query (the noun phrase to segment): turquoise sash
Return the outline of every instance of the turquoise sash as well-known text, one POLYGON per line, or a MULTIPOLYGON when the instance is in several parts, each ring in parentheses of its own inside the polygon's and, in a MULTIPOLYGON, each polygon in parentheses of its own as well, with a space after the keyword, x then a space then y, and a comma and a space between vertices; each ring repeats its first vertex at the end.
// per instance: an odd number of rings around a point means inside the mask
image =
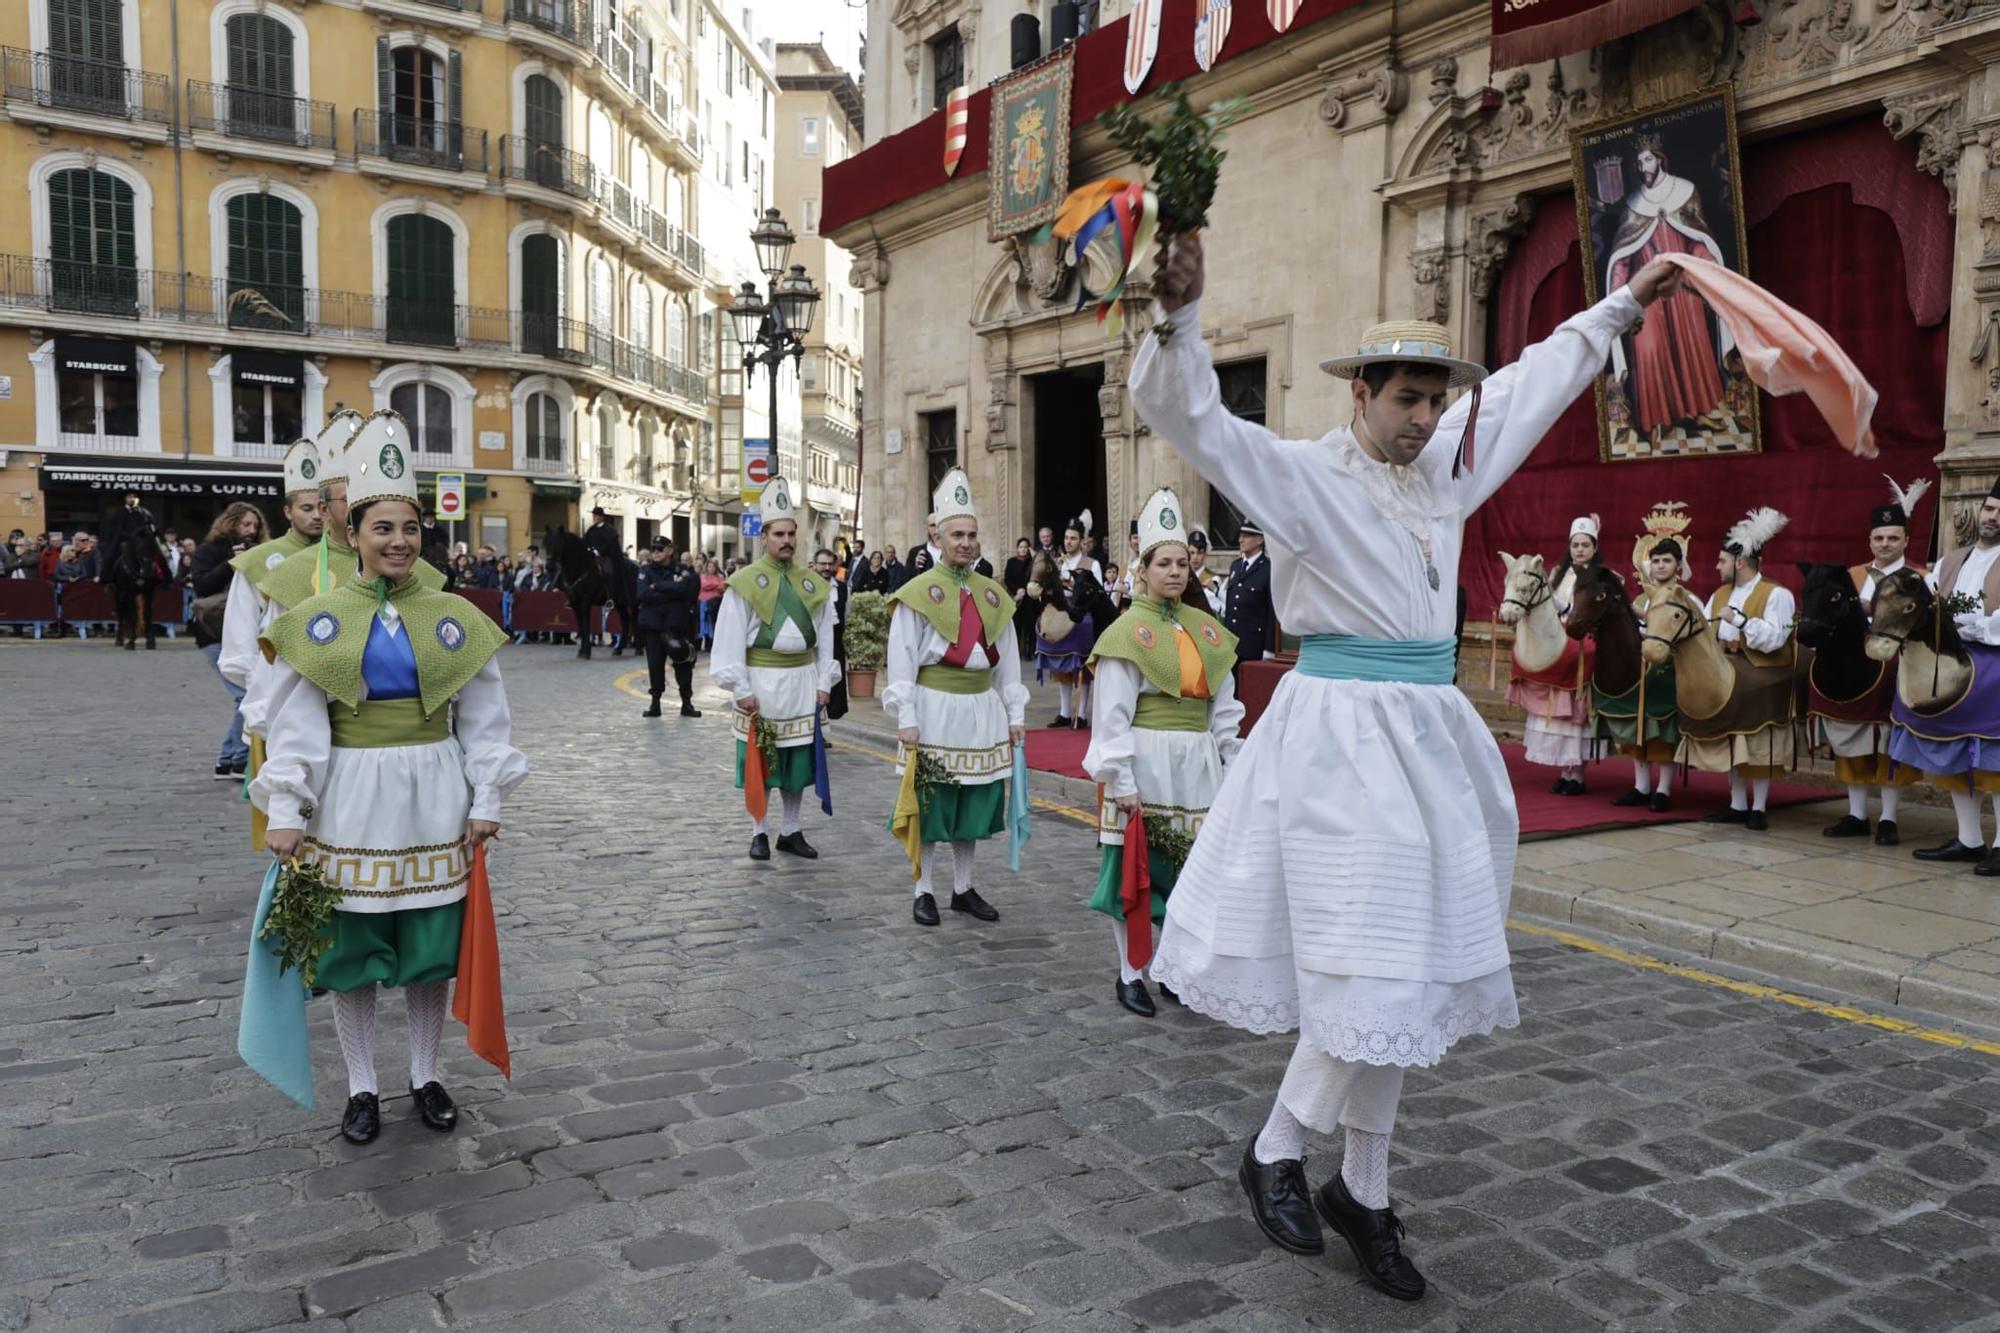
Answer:
POLYGON ((1451 686, 1455 679, 1456 639, 1398 641, 1334 634, 1311 634, 1303 636, 1296 670, 1303 674, 1318 678, 1451 686))

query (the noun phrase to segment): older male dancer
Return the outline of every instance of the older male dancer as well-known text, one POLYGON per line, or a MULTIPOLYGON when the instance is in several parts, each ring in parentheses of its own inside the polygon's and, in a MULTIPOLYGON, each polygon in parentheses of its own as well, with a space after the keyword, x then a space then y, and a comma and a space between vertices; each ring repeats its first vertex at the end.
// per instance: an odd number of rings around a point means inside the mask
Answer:
POLYGON ((1239 1174, 1258 1225, 1281 1248, 1312 1255, 1325 1249, 1317 1212, 1347 1241, 1365 1278, 1393 1298, 1418 1300, 1426 1284, 1402 1250, 1387 1187, 1388 1148, 1405 1067, 1435 1065, 1457 1039, 1518 1024, 1504 928, 1519 829, 1513 796, 1497 746, 1471 704, 1452 686, 1461 524, 1521 465, 1549 427, 1602 368, 1610 345, 1678 278, 1668 263, 1648 263, 1628 285, 1570 320, 1496 376, 1454 354, 1447 329, 1411 320, 1370 329, 1357 353, 1321 362, 1321 369, 1352 382, 1353 422, 1316 440, 1286 440, 1225 410, 1199 320, 1205 268, 1199 238, 1178 239, 1156 280, 1162 315, 1137 355, 1129 386, 1141 417, 1262 524, 1272 552, 1274 604, 1286 629, 1303 636, 1301 656, 1230 768, 1170 902, 1153 974, 1195 1010, 1256 1032, 1302 1031, 1267 1125, 1246 1147, 1239 1174), (1302 1157, 1308 1130, 1347 1130, 1341 1172, 1309 1199, 1302 1157), (1444 409, 1448 389, 1482 383, 1483 394, 1444 409))

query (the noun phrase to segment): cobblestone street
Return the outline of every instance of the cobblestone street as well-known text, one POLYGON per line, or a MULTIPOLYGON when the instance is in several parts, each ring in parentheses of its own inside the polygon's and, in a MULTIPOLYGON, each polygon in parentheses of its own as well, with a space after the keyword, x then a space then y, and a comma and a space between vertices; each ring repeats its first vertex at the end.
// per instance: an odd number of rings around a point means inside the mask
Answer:
MULTIPOLYGON (((751 863, 721 701, 704 690, 705 719, 641 721, 642 701, 617 686, 634 664, 533 645, 503 652, 519 744, 535 770, 510 803, 493 865, 515 1066, 508 1085, 447 1027, 445 1080, 464 1110, 455 1136, 430 1134, 404 1095, 402 1003, 382 1006, 383 1137, 357 1150, 335 1133, 345 1090, 328 1004, 311 1006, 319 1107, 302 1111, 243 1067, 234 1052, 243 952, 263 859, 249 853, 244 802, 210 775, 227 701, 216 675, 185 642, 128 655, 100 643, 0 644, 0 802, 6 835, 0 897, 0 1328, 705 1329, 1030 1329, 1907 1330, 2000 1327, 2000 1058, 1742 995, 1516 932, 1521 1029, 1465 1044, 1407 1082, 1389 1184, 1431 1295, 1404 1306, 1365 1287, 1337 1237, 1319 1260, 1281 1253, 1250 1224, 1235 1173, 1245 1140, 1262 1124, 1292 1042, 1237 1033, 1167 1004, 1150 1023, 1118 1008, 1109 927, 1084 908, 1097 853, 1088 828, 1043 809, 1018 878, 997 843, 982 848, 977 882, 1003 919, 912 926, 906 866, 883 828, 895 778, 872 748, 845 744, 833 755, 838 821, 808 803, 806 830, 825 858, 751 863)), ((1315 1138, 1307 1168, 1315 1186, 1336 1166, 1339 1144, 1315 1138)))

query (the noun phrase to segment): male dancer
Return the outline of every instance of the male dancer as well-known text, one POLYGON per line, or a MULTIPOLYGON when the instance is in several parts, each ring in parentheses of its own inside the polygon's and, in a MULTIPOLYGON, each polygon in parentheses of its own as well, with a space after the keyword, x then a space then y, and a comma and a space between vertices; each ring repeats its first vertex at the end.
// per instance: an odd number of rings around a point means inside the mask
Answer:
POLYGON ((307 548, 320 537, 324 518, 320 488, 321 456, 313 440, 297 439, 286 451, 283 463, 285 492, 283 510, 288 526, 285 533, 237 555, 230 562, 235 571, 226 602, 218 669, 238 690, 247 688, 254 666, 262 660, 256 641, 266 624, 268 600, 262 585, 289 557, 307 548))
MULTIPOLYGON (((780 793, 784 816, 777 849, 809 860, 819 855, 804 838, 799 819, 804 791, 814 784, 814 722, 841 670, 834 658, 834 610, 830 583, 797 559, 799 524, 788 478, 771 480, 762 491, 763 555, 730 578, 718 609, 711 661, 711 680, 733 696, 738 788, 743 786, 747 745, 755 743, 760 720, 774 729, 777 761, 766 777, 770 788, 780 793)), ((749 855, 752 860, 769 861, 771 853, 765 820, 754 819, 749 855)))
POLYGON ((1257 1032, 1303 1029, 1267 1126, 1246 1148, 1239 1175, 1260 1228, 1282 1248, 1313 1255, 1325 1248, 1302 1166, 1307 1130, 1347 1129, 1342 1170, 1316 1194, 1318 1213, 1347 1240, 1366 1279, 1396 1299, 1419 1299, 1425 1281, 1403 1253, 1387 1190, 1388 1147, 1405 1066, 1435 1064, 1456 1040, 1518 1023, 1504 928, 1519 828, 1498 746, 1452 679, 1462 522, 1500 487, 1603 366, 1611 342, 1638 321, 1643 306, 1678 283, 1670 264, 1649 263, 1630 284, 1573 318, 1484 385, 1483 400, 1443 408, 1447 389, 1484 380, 1484 369, 1453 356, 1447 329, 1411 320, 1370 329, 1358 354, 1322 362, 1322 370, 1352 380, 1353 422, 1315 441, 1287 441, 1224 410, 1199 318, 1204 271, 1200 238, 1177 238, 1154 283, 1170 340, 1144 339, 1129 384, 1141 417, 1262 524, 1273 552, 1275 604, 1283 624, 1303 636, 1301 656, 1232 765, 1171 897, 1153 975, 1195 1010, 1257 1032))
POLYGON ((1722 583, 1708 601, 1707 618, 1725 654, 1741 655, 1751 667, 1738 673, 1729 706, 1713 719, 1683 718, 1681 755, 1694 770, 1729 774, 1730 803, 1703 819, 1709 823, 1737 823, 1752 831, 1768 831, 1767 800, 1772 779, 1795 764, 1794 722, 1796 691, 1789 678, 1797 663, 1796 600, 1790 590, 1762 576, 1764 548, 1788 522, 1784 514, 1767 507, 1753 510, 1729 529, 1716 564, 1722 583))

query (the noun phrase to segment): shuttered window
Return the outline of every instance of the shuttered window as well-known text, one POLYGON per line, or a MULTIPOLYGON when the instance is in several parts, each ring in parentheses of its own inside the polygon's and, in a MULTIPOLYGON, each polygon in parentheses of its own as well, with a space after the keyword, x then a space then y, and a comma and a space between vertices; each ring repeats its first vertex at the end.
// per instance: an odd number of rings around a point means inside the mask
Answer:
POLYGON ((71 169, 52 173, 47 185, 52 284, 59 309, 130 315, 137 314, 137 267, 134 195, 129 184, 107 173, 83 169, 71 169))
POLYGON ((228 84, 228 116, 231 132, 269 138, 290 139, 299 127, 295 122, 293 33, 285 24, 267 14, 242 14, 230 17, 225 25, 228 84))
POLYGON ((391 407, 408 423, 415 453, 432 464, 441 461, 437 456, 450 457, 454 452, 453 402, 450 392, 435 384, 413 383, 398 386, 391 391, 391 407))
POLYGON ((560 247, 557 237, 544 234, 523 237, 520 255, 523 352, 554 357, 559 349, 560 291, 559 287, 560 247))
POLYGON ((561 463, 564 457, 563 418, 559 402, 552 394, 534 393, 529 396, 526 407, 526 459, 531 463, 561 463))
POLYGON ((279 196, 252 192, 227 200, 227 265, 230 327, 303 330, 305 308, 302 217, 297 207, 279 196))
POLYGON ((455 345, 455 235, 444 221, 419 214, 404 214, 391 218, 387 225, 387 319, 389 340, 446 346, 455 345))

